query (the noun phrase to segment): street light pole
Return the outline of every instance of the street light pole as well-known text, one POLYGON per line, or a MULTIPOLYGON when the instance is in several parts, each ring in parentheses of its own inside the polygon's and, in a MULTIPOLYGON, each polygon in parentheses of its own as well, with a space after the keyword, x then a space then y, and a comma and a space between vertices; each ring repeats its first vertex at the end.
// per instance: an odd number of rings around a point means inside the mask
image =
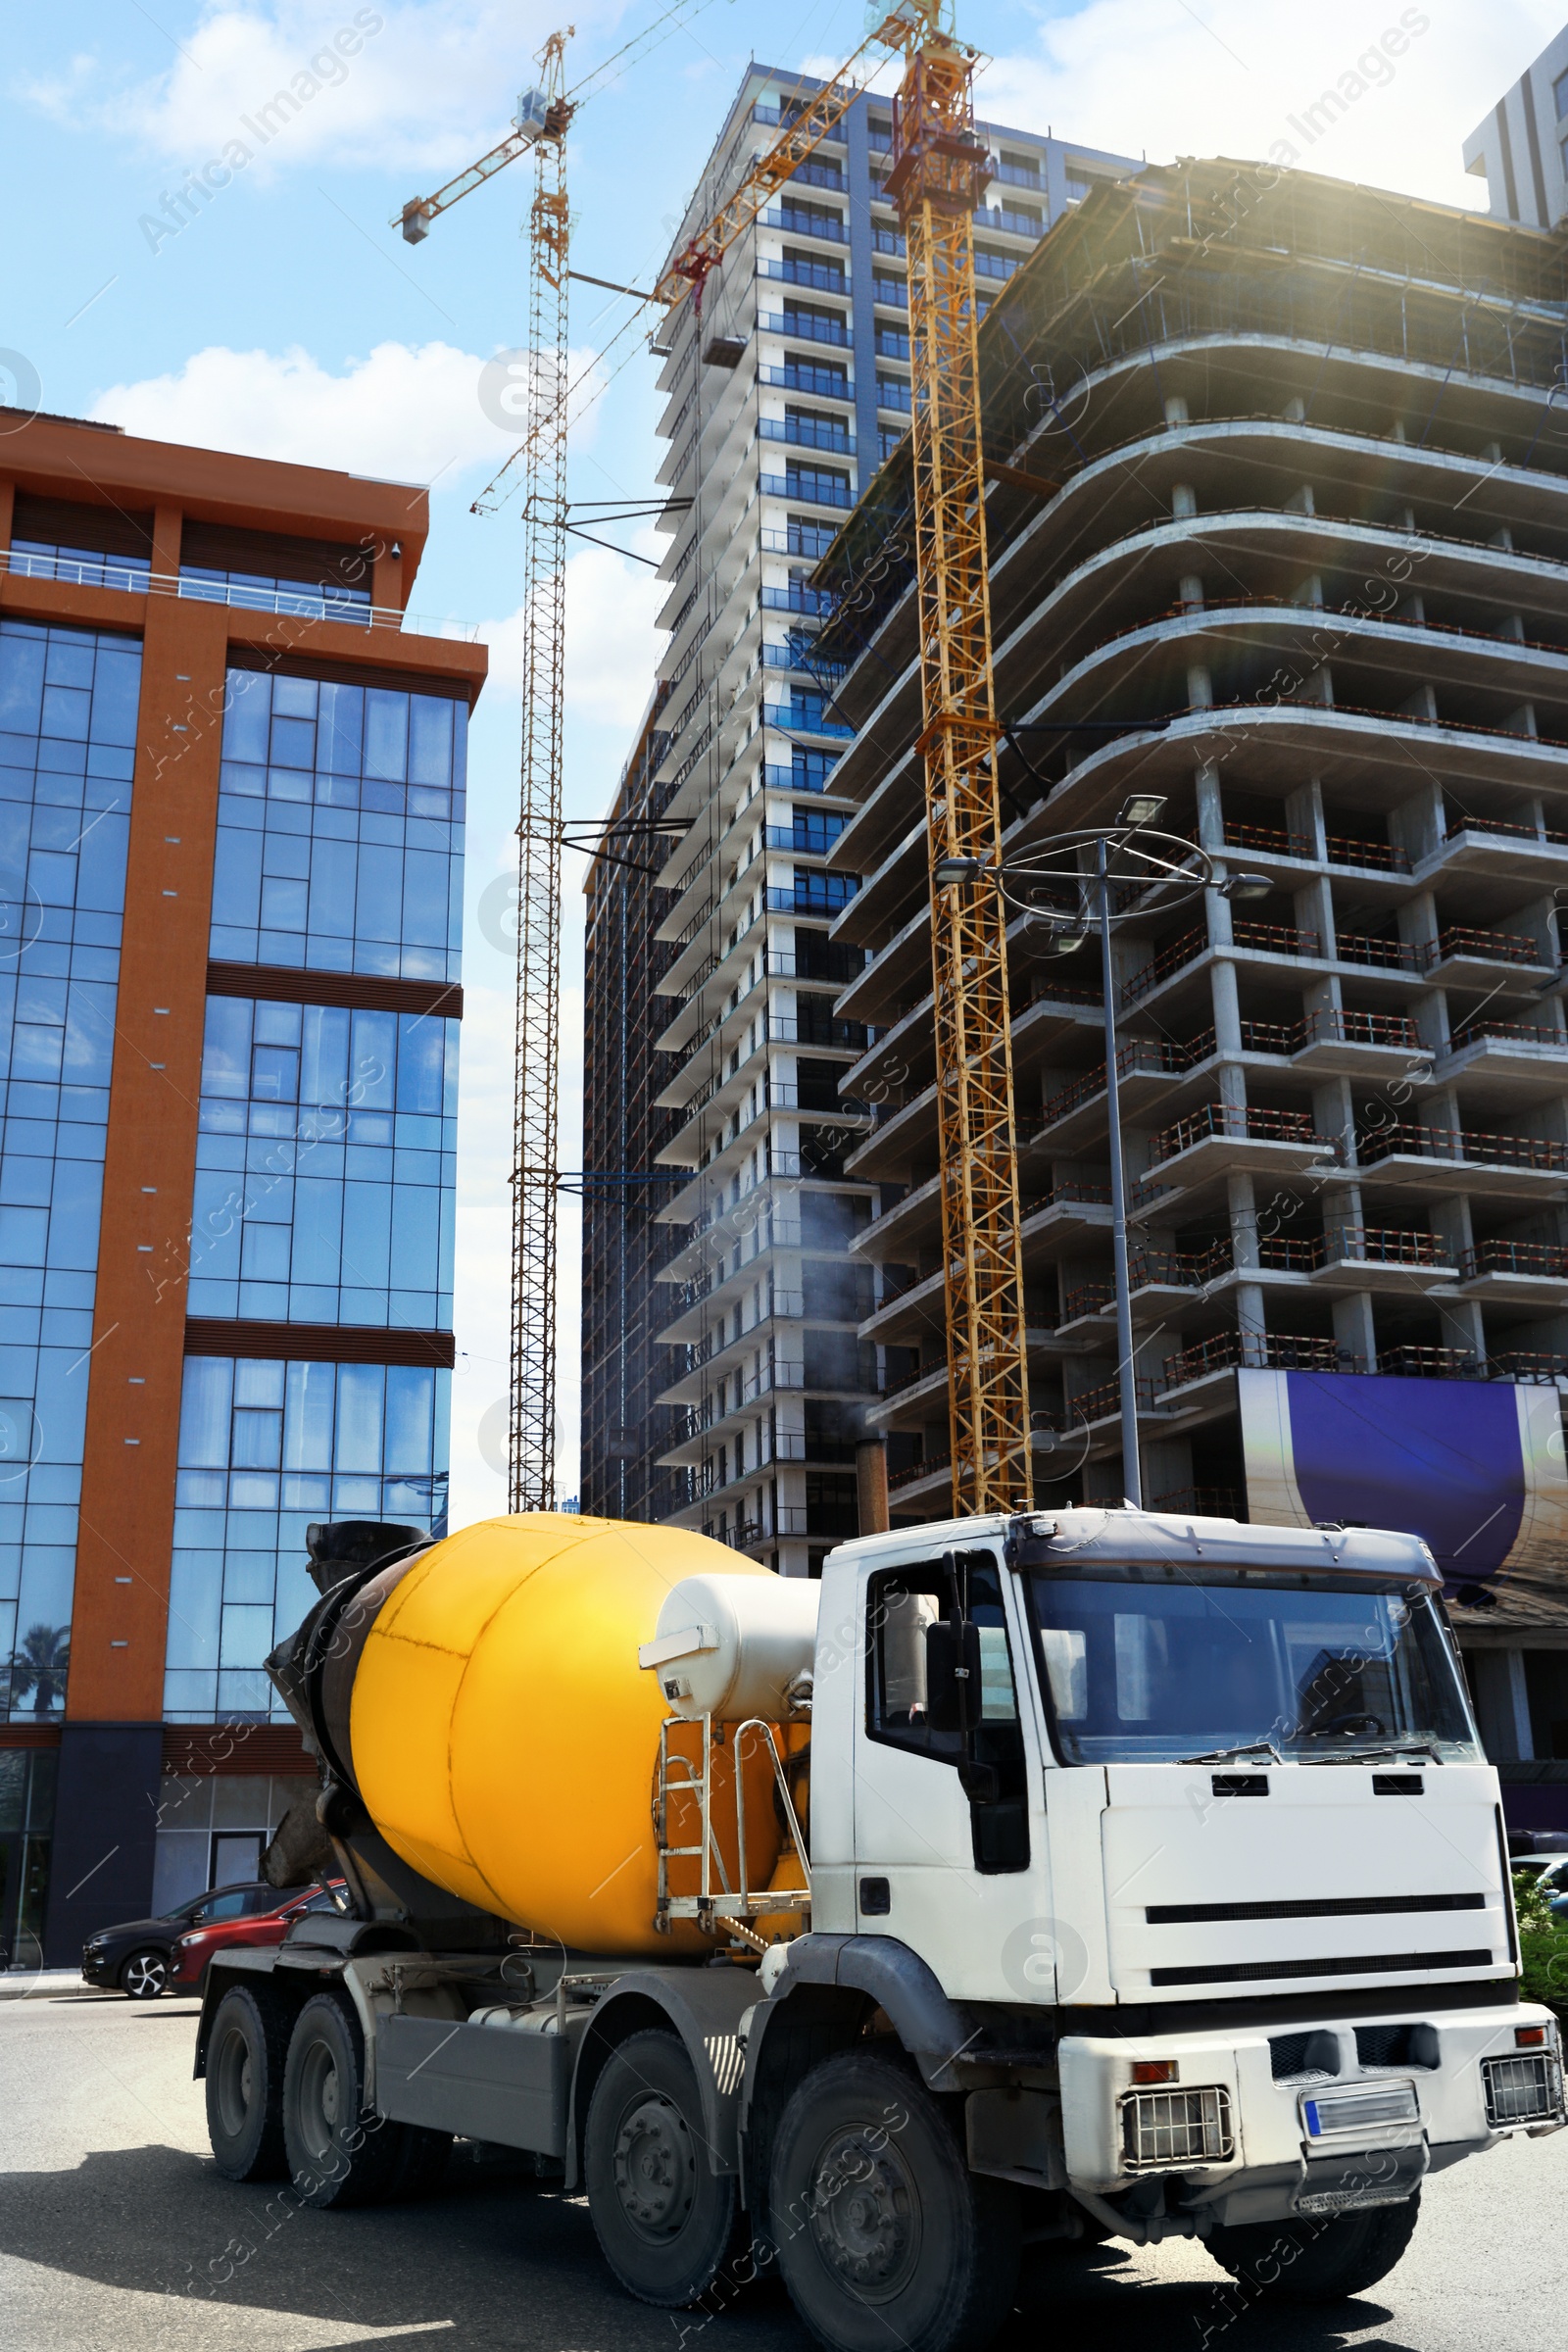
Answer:
POLYGON ((1124 1499, 1138 1509, 1143 1506, 1137 1410, 1137 1375, 1133 1345, 1122 1135, 1120 1126, 1114 982, 1111 957, 1110 886, 1106 837, 1102 832, 1097 841, 1097 884, 1102 963, 1102 984, 1116 1321, 1120 1401, 1124 1499))

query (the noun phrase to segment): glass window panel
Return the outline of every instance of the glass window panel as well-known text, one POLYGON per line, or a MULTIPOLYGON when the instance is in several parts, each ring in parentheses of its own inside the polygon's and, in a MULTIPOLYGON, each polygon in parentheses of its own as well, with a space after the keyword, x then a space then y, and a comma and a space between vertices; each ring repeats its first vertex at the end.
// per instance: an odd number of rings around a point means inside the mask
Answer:
POLYGON ((346 1365, 339 1367, 337 1431, 334 1467, 341 1472, 380 1473, 381 1465, 381 1436, 384 1372, 380 1366, 346 1365))
POLYGON ((187 1356, 184 1365, 178 1458, 181 1467, 225 1466, 228 1459, 230 1408, 234 1366, 228 1359, 187 1356))
POLYGON ((398 1049, 399 1016, 386 1011, 363 1010, 354 1012, 352 1036, 353 1069, 352 1102, 356 1107, 370 1110, 393 1108, 398 1049))
POLYGON ((287 1365, 283 1468, 292 1471, 325 1471, 331 1468, 335 1390, 335 1368, 328 1365, 294 1362, 287 1365))
POLYGON ((284 1362, 272 1359, 239 1360, 234 1366, 234 1401, 236 1406, 281 1409, 284 1401, 284 1362))
POLYGON ((228 701, 221 745, 224 758, 266 765, 271 699, 271 680, 265 672, 229 669, 226 682, 228 701))
POLYGON ((316 681, 279 673, 273 679, 272 706, 274 715, 313 720, 317 717, 318 689, 316 681))
POLYGON ((365 696, 362 688, 339 684, 324 684, 320 687, 318 740, 318 766, 336 775, 361 773, 365 696))
POLYGON ((451 781, 452 705, 448 699, 416 694, 410 698, 409 780, 428 785, 447 786, 451 781))
POLYGON ((429 1472, 431 1456, 431 1420, 434 1397, 434 1372, 421 1367, 389 1367, 386 1374, 385 1429, 385 1467, 388 1472, 429 1472))
POLYGON ((201 1085, 203 1095, 243 1100, 247 1094, 254 1005, 247 1000, 214 997, 207 1000, 201 1085))
POLYGON ((366 698, 366 774, 385 781, 404 782, 407 770, 408 713, 409 696, 381 689, 368 689, 366 698))

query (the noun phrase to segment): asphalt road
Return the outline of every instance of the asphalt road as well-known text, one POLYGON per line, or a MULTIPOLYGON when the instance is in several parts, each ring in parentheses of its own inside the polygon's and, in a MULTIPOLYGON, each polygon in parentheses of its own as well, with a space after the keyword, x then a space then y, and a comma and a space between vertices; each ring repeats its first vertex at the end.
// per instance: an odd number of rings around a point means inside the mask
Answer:
MULTIPOLYGON (((776 2288, 764 2288, 721 2318, 654 2313, 622 2297, 601 2265, 585 2206, 522 2182, 468 2174, 430 2203, 334 2216, 300 2210, 279 2193, 221 2181, 207 2157, 201 2086, 190 2080, 195 2003, 60 1993, 0 2003, 0 2339, 18 2352, 318 2352, 316 2348, 434 2343, 458 2352, 807 2352, 808 2339, 776 2288)), ((1568 2274, 1562 2224, 1568 2170, 1568 2134, 1519 2141, 1435 2179, 1409 2254, 1374 2293, 1316 2311, 1272 2304, 1238 2310, 1234 2290, 1201 2249, 1188 2244, 1043 2260, 1028 2280, 1003 2352, 1538 2352, 1560 2337, 1568 2274)))

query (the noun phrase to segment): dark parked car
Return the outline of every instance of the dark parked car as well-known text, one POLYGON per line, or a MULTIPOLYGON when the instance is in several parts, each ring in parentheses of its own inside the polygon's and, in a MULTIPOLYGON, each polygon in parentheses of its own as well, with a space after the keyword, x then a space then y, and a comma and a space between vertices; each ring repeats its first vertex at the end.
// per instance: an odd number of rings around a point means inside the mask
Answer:
POLYGON ((263 1883, 247 1883, 208 1891, 187 1901, 169 1914, 111 1927, 91 1936, 82 1948, 82 1978, 87 1984, 106 1989, 121 1988, 129 1998, 146 1999, 162 1996, 170 1982, 172 1949, 177 1937, 194 1926, 212 1921, 240 1918, 273 1911, 281 1900, 276 1889, 263 1883))

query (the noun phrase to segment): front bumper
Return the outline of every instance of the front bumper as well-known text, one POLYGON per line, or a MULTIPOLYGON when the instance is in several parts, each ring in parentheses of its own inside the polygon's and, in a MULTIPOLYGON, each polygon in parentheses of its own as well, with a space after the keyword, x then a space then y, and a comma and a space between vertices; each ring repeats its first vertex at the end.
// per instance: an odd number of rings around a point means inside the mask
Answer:
POLYGON ((1512 2135, 1560 2129, 1564 2122, 1560 2034, 1551 2013, 1535 2005, 1510 2003, 1460 2012, 1392 2008, 1385 2019, 1337 2020, 1332 2014, 1290 2030, 1136 2036, 1121 2040, 1068 2036, 1058 2046, 1065 2168, 1070 2185, 1112 2200, 1133 2190, 1141 2207, 1153 2198, 1147 2183, 1164 2180, 1166 2208, 1200 2213, 1225 2226, 1405 2200, 1426 2174, 1512 2135), (1134 2069, 1174 2065, 1174 2079, 1156 2088, 1135 2082, 1134 2069), (1545 2042, 1522 2050, 1514 2038, 1518 2029, 1545 2029, 1545 2042))
POLYGON ((118 1969, 108 1953, 95 1953, 84 1948, 81 1963, 81 1976, 84 1983, 96 1988, 115 1985, 118 1981, 118 1969))

